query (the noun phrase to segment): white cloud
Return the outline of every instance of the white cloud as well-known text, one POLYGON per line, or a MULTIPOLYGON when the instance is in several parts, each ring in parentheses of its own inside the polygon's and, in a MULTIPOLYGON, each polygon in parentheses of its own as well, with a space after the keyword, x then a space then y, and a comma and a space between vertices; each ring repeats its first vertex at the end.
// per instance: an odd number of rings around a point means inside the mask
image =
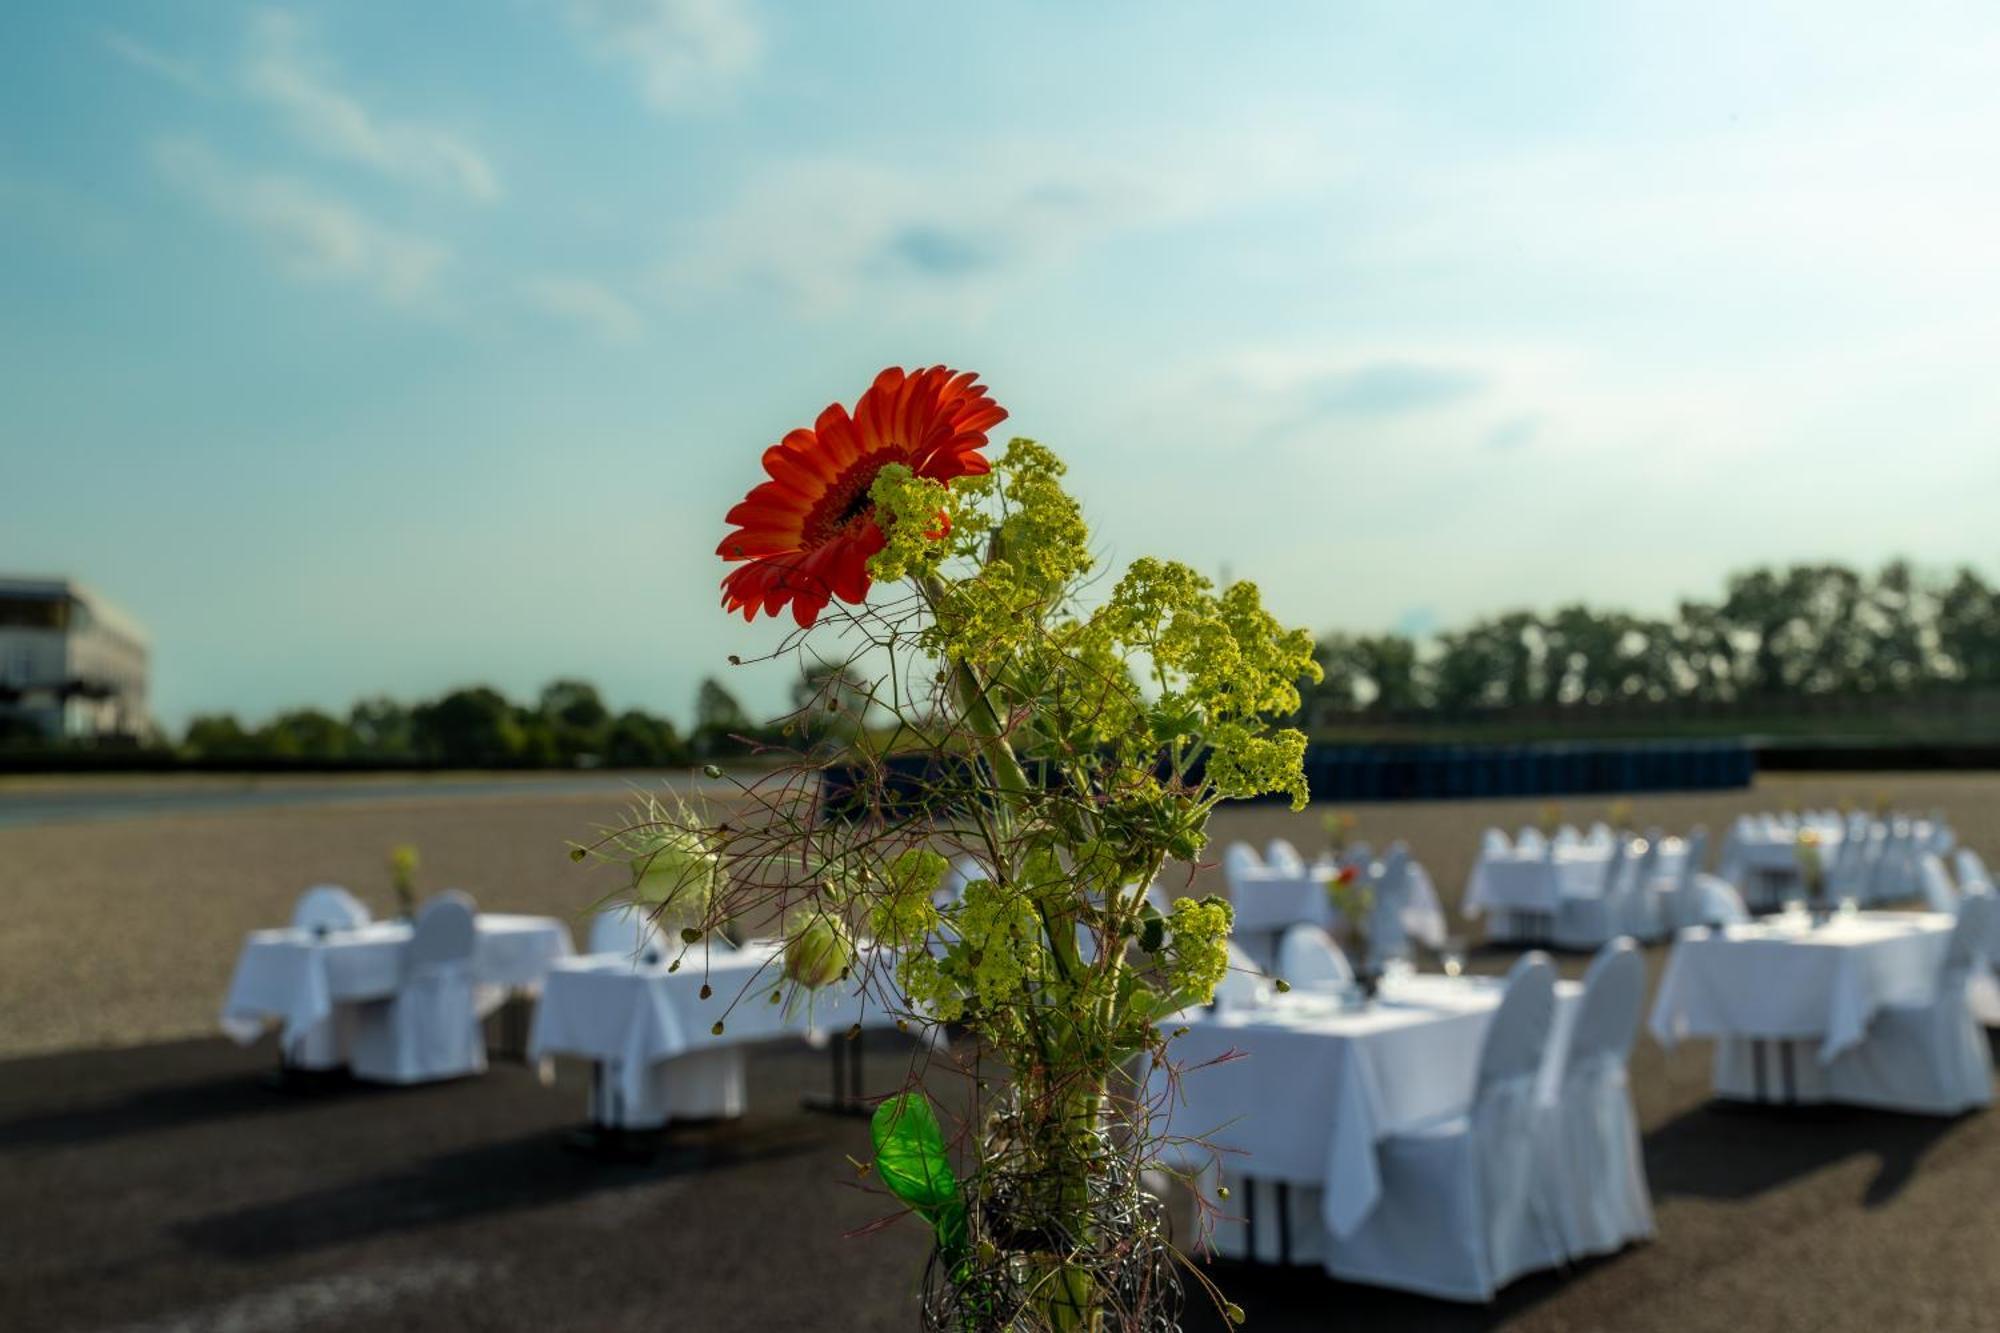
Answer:
POLYGON ((449 130, 421 124, 384 119, 333 83, 310 53, 301 22, 290 13, 268 10, 254 17, 250 53, 241 75, 249 95, 277 109, 303 141, 332 157, 365 165, 387 175, 434 189, 454 191, 476 200, 489 201, 500 195, 500 185, 494 168, 480 150, 449 130))
POLYGON ((1247 126, 1208 137, 1177 135, 1168 147, 1091 153, 1070 145, 1037 140, 992 142, 924 160, 921 166, 881 164, 848 156, 781 161, 751 177, 729 203, 694 227, 659 273, 669 295, 741 287, 771 291, 809 313, 829 314, 864 294, 940 300, 957 309, 999 293, 1023 274, 1061 263, 1085 248, 1133 231, 1210 217, 1273 196, 1323 183, 1339 170, 1310 140, 1280 126, 1247 126))
POLYGON ((184 91, 207 96, 213 93, 213 88, 193 62, 163 52, 118 29, 108 28, 99 33, 101 40, 110 52, 135 67, 175 85, 184 91))
POLYGON ((745 0, 568 0, 568 19, 597 58, 630 66, 648 103, 659 109, 687 108, 719 93, 756 64, 764 46, 761 32, 745 0))
POLYGON ((206 143, 194 138, 172 138, 155 144, 153 162, 167 179, 217 215, 261 237, 291 274, 306 280, 356 283, 391 305, 419 305, 434 294, 438 277, 452 256, 444 245, 378 224, 342 201, 293 178, 245 170, 220 158, 206 143))
POLYGON ((644 320, 635 307, 601 283, 589 279, 559 275, 540 275, 525 279, 519 284, 523 298, 547 314, 585 326, 608 342, 630 342, 644 332, 644 320))

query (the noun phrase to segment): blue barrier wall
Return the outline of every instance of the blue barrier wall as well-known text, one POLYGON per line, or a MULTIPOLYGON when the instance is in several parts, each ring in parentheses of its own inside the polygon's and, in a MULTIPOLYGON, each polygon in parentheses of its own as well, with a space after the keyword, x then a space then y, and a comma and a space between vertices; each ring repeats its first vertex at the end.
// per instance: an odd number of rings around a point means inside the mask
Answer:
POLYGON ((1345 803, 1396 800, 1491 799, 1682 790, 1715 790, 1748 787, 1756 773, 1755 751, 1746 742, 1611 742, 1462 746, 1309 746, 1304 765, 1313 799, 1345 803))
MULTIPOLYGON (((1304 767, 1313 800, 1343 803, 1407 800, 1494 799, 1742 788, 1753 782, 1757 753, 1743 741, 1694 742, 1599 742, 1506 745, 1366 746, 1319 744, 1308 747, 1304 767)), ((892 806, 919 799, 936 779, 936 771, 920 754, 890 757, 881 787, 856 793, 856 771, 840 764, 824 770, 821 787, 829 815, 859 813, 857 806, 879 801, 892 806)))

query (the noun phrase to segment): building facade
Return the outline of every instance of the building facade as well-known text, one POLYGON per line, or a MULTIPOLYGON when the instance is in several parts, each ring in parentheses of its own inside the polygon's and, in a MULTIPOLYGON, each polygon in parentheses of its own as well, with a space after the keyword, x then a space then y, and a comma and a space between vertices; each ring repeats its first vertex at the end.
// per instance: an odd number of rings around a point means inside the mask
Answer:
POLYGON ((142 737, 149 732, 148 690, 150 647, 146 634, 135 621, 89 588, 70 579, 0 576, 0 735, 34 734, 48 739, 142 737))

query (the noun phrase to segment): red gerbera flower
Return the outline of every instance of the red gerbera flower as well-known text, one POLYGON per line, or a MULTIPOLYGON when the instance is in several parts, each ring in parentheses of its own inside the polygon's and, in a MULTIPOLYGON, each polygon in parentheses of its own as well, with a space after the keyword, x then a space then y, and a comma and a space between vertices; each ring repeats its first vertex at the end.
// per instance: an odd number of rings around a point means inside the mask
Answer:
POLYGON ((722 580, 723 607, 753 620, 759 609, 771 616, 788 603, 799 626, 811 626, 832 596, 854 605, 863 601, 871 584, 865 563, 886 544, 868 493, 877 473, 889 463, 905 463, 915 475, 942 482, 988 472, 986 431, 1007 417, 971 374, 938 366, 907 374, 898 367, 883 370, 849 413, 838 402, 823 410, 812 429, 796 429, 762 454, 768 476, 725 516, 735 527, 716 549, 726 561, 749 561, 722 580))

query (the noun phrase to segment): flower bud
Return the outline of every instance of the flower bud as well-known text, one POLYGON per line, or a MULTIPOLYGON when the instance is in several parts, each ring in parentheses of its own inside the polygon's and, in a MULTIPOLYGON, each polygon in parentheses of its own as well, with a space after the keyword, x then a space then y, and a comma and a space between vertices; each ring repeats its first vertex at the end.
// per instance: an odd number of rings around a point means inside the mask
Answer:
POLYGON ((822 914, 815 914, 804 924, 789 933, 784 950, 784 976, 808 988, 824 987, 838 979, 852 963, 854 956, 853 946, 844 925, 836 919, 822 914))

